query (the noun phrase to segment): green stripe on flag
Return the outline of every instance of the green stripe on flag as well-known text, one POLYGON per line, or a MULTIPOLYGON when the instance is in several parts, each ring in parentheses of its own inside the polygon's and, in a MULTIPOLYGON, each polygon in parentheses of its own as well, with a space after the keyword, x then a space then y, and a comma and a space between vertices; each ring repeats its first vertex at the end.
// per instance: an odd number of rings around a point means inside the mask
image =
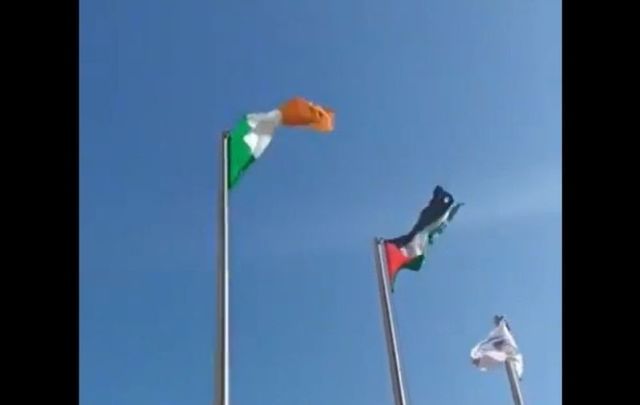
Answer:
POLYGON ((424 260, 424 255, 418 255, 413 258, 407 263, 403 266, 404 268, 415 271, 418 271, 421 267, 424 260))
POLYGON ((245 117, 237 123, 229 135, 228 142, 228 188, 231 189, 237 182, 244 172, 255 160, 255 159, 249 146, 245 141, 245 136, 249 134, 252 130, 245 117))

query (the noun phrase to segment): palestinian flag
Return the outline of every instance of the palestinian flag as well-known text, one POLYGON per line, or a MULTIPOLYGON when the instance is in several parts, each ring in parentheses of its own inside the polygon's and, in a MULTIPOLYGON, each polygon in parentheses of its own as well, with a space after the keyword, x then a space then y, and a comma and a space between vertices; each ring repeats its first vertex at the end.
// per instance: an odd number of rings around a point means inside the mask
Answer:
POLYGON ((438 235, 442 233, 462 205, 462 203, 455 204, 454 197, 440 186, 436 186, 430 202, 421 212, 417 222, 409 233, 393 239, 384 240, 388 274, 391 284, 392 290, 397 273, 402 269, 417 271, 421 268, 428 246, 432 245, 438 235))
POLYGON ((254 113, 245 115, 229 133, 228 148, 228 187, 231 188, 235 185, 246 170, 261 156, 270 143, 277 126, 297 126, 306 127, 319 132, 329 132, 333 130, 334 122, 334 112, 329 108, 318 106, 302 98, 297 97, 288 101, 277 109, 264 113, 254 113))

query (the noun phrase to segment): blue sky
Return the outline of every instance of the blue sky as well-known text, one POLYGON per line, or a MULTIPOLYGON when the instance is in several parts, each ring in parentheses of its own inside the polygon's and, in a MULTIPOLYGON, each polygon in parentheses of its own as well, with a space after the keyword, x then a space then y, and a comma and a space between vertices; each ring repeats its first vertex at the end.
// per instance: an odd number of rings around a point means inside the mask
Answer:
POLYGON ((215 305, 216 221, 219 134, 245 112, 264 111, 297 94, 336 109, 336 131, 328 136, 285 128, 231 195, 231 391, 233 404, 389 404, 392 400, 371 243, 373 236, 394 237, 409 230, 437 183, 467 204, 437 243, 420 273, 400 273, 393 299, 408 398, 413 404, 511 404, 504 372, 481 373, 470 365, 469 349, 489 332, 495 312, 508 316, 525 357, 523 392, 526 403, 561 404, 561 1, 540 0, 322 0, 214 0, 81 0, 80 5, 80 401, 81 405, 208 404, 212 398, 215 305))

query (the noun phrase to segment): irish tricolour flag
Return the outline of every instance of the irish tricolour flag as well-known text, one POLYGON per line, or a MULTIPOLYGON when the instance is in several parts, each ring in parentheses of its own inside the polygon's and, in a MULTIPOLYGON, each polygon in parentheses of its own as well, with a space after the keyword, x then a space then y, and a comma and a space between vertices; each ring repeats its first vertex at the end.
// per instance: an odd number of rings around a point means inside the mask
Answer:
POLYGON ((270 144, 276 129, 280 126, 299 126, 322 132, 329 132, 333 130, 334 124, 334 112, 329 108, 316 105, 302 98, 297 97, 286 102, 277 109, 264 113, 251 113, 244 116, 229 133, 228 150, 228 187, 232 188, 238 181, 247 169, 261 156, 270 144))
POLYGON ((418 220, 410 232, 397 238, 385 240, 384 244, 387 261, 387 268, 392 290, 397 273, 402 269, 408 269, 416 271, 420 269, 424 260, 427 249, 444 230, 463 204, 456 204, 452 195, 440 186, 435 186, 432 198, 429 203, 421 212, 418 220))

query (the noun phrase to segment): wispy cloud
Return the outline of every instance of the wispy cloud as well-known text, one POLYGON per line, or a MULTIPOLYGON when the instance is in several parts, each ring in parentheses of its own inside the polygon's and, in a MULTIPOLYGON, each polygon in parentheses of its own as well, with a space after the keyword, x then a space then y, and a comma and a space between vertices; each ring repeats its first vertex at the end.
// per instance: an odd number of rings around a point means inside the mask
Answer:
MULTIPOLYGON (((366 248, 374 236, 390 237, 408 230, 419 214, 420 204, 413 199, 401 199, 383 194, 375 203, 367 202, 356 196, 338 207, 324 208, 319 205, 303 208, 309 214, 302 214, 303 222, 291 220, 291 213, 283 211, 273 212, 266 218, 261 219, 261 227, 255 228, 253 221, 235 225, 248 226, 247 230, 237 232, 249 234, 249 227, 254 239, 261 241, 258 255, 285 255, 291 260, 295 257, 366 248), (297 241, 294 250, 291 245, 269 236, 275 231, 290 235, 297 241)), ((489 226, 514 224, 533 217, 539 218, 549 215, 561 213, 561 170, 550 165, 509 172, 486 181, 465 184, 461 183, 452 191, 458 200, 467 203, 455 218, 455 230, 479 228, 489 226)))
POLYGON ((503 176, 469 188, 474 197, 474 201, 465 206, 465 215, 459 217, 458 226, 481 226, 492 224, 517 221, 533 217, 561 213, 562 207, 562 179, 560 167, 547 165, 520 172, 507 173, 503 176))

